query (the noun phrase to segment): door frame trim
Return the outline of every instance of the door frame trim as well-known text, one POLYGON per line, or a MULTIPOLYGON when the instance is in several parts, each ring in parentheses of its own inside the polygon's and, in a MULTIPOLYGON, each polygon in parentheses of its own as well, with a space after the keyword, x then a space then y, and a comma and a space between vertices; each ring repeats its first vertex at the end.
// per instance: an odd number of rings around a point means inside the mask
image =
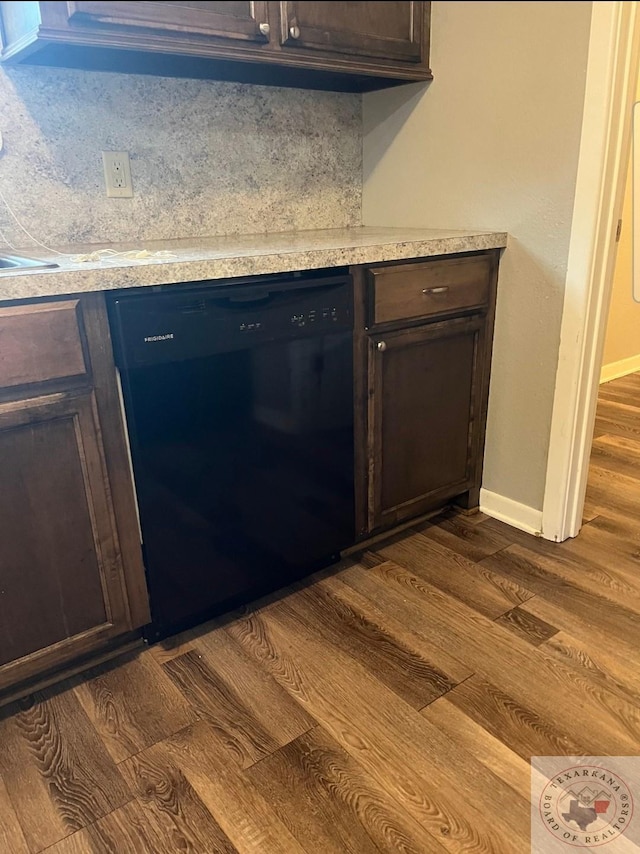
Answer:
POLYGON ((615 232, 622 207, 631 129, 631 113, 636 84, 640 39, 640 4, 636 2, 607 2, 597 0, 593 4, 587 66, 584 109, 566 279, 542 518, 542 534, 545 539, 560 541, 576 536, 580 529, 585 496, 602 356, 615 259, 615 232))

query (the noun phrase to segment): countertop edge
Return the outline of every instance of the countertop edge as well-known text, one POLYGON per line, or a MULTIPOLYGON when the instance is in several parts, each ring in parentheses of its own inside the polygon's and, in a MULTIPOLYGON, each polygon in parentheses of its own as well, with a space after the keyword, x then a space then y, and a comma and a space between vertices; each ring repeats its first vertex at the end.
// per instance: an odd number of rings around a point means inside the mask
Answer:
MULTIPOLYGON (((381 240, 370 245, 308 247, 300 247, 289 250, 262 251, 212 252, 210 257, 183 260, 176 258, 140 263, 132 262, 66 269, 34 271, 24 271, 19 274, 0 278, 0 302, 56 296, 75 295, 92 292, 248 276, 290 272, 300 270, 385 262, 500 248, 506 248, 508 235, 504 232, 479 231, 474 233, 431 237, 381 240)), ((206 249, 198 252, 206 257, 206 249)))

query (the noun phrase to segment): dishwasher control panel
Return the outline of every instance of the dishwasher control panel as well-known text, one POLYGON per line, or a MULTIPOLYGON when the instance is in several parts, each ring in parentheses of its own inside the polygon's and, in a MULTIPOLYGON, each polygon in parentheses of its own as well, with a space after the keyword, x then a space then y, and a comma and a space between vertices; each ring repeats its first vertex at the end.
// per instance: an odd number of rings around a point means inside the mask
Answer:
POLYGON ((327 323, 329 324, 338 322, 340 318, 340 310, 335 306, 325 306, 320 309, 311 309, 304 313, 294 313, 291 317, 291 324, 300 328, 310 325, 327 323))
POLYGON ((353 328, 353 299, 350 276, 334 276, 328 282, 321 279, 279 287, 275 284, 191 289, 182 292, 176 287, 144 295, 114 297, 109 305, 117 351, 122 349, 118 342, 128 341, 128 365, 144 365, 210 356, 217 353, 253 347, 270 341, 319 336, 353 328))

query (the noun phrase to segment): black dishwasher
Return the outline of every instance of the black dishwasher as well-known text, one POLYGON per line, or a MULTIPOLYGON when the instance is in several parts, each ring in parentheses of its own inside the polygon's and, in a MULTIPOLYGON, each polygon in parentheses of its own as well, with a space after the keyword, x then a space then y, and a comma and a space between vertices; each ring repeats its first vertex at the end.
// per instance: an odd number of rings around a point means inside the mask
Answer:
POLYGON ((278 588, 338 558, 339 551, 354 542, 352 299, 351 277, 332 270, 254 279, 155 287, 110 298, 109 311, 130 442, 152 614, 146 637, 156 640, 278 588))

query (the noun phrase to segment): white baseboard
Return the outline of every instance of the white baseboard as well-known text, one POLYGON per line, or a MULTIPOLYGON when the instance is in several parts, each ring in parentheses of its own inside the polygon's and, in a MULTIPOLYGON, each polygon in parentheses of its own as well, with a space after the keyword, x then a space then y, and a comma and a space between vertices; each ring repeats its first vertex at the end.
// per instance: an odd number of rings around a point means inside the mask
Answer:
POLYGON ((632 373, 640 371, 640 354, 628 358, 602 366, 601 370, 600 379, 601 384, 632 373))
POLYGON ((542 524, 542 511, 523 504, 504 496, 481 488, 480 495, 480 510, 488 515, 514 527, 537 536, 541 536, 542 524))

